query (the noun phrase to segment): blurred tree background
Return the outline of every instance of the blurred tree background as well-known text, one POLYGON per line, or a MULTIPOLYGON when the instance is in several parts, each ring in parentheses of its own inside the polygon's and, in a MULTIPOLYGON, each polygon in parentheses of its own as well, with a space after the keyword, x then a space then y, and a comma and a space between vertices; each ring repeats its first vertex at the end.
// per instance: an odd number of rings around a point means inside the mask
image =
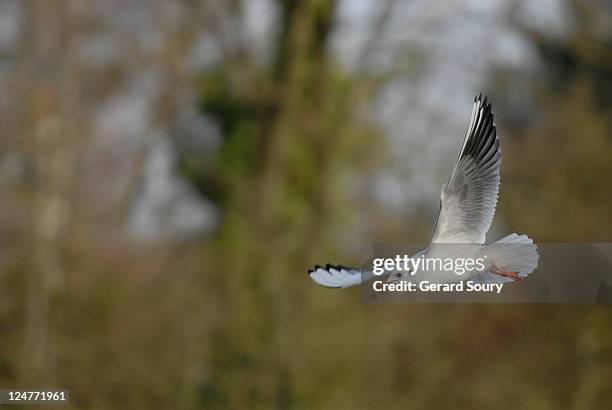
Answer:
POLYGON ((446 179, 466 127, 473 95, 481 90, 492 97, 504 152, 500 201, 492 233, 525 232, 538 241, 612 242, 612 7, 606 1, 367 1, 351 0, 153 1, 1 0, 0 5, 0 205, 0 387, 68 387, 74 408, 270 409, 453 408, 603 409, 612 407, 612 312, 606 306, 454 305, 364 305, 359 290, 334 291, 314 285, 305 273, 315 263, 359 264, 369 257, 372 241, 427 241, 437 212, 439 188, 446 179))

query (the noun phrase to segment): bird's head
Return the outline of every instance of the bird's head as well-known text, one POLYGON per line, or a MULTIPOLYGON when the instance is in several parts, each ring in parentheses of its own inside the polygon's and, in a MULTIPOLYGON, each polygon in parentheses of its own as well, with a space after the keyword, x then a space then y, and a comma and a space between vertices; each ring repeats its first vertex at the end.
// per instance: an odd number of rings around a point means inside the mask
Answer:
POLYGON ((391 273, 387 278, 384 283, 392 283, 399 282, 406 279, 410 274, 410 272, 400 271, 396 271, 398 272, 391 273))

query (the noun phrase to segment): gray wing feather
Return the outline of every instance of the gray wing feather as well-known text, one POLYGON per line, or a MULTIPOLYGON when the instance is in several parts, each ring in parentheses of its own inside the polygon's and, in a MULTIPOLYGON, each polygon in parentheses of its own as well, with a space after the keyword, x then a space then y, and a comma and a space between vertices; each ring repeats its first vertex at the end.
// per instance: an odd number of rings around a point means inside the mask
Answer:
POLYGON ((484 243, 486 234, 491 224, 495 211, 499 189, 501 157, 499 142, 490 102, 479 94, 475 99, 468 129, 458 158, 448 183, 442 187, 440 210, 432 238, 432 243, 484 243))

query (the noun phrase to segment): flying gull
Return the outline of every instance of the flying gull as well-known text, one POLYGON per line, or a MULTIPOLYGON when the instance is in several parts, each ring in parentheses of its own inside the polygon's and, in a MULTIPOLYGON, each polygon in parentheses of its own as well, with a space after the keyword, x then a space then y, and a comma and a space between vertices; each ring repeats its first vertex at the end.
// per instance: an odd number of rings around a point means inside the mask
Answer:
MULTIPOLYGON (((500 180, 501 150, 490 102, 480 94, 475 97, 470 122, 462 146, 448 182, 441 188, 440 209, 429 246, 412 257, 439 257, 452 255, 451 248, 457 251, 457 246, 462 245, 461 252, 468 252, 470 256, 483 255, 488 257, 486 267, 480 271, 475 269, 460 276, 450 272, 432 272, 428 279, 443 283, 466 280, 478 283, 501 283, 509 281, 521 281, 537 267, 538 257, 536 246, 528 236, 512 233, 491 244, 485 245, 485 236, 493 220, 498 196, 500 180)), ((326 287, 343 288, 361 284, 375 276, 372 272, 356 268, 328 264, 324 266, 317 265, 307 273, 315 282, 326 287)), ((393 269, 385 271, 381 276, 388 282, 406 279, 410 272, 400 272, 393 269)))

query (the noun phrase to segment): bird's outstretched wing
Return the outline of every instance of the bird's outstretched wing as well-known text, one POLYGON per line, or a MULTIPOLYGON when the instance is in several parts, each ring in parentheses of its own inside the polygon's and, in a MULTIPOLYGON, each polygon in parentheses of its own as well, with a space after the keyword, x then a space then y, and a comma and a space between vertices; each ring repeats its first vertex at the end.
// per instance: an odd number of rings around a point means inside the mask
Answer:
MULTIPOLYGON (((475 99, 470 122, 463 145, 448 183, 442 188, 440 210, 431 243, 484 243, 486 234, 493 219, 498 195, 500 176, 501 152, 490 103, 479 95, 475 99)), ((324 286, 335 288, 342 288, 358 285, 374 277, 372 273, 361 269, 330 265, 323 267, 318 265, 308 272, 311 279, 324 286)), ((387 277, 391 272, 385 272, 381 277, 387 277)))
MULTIPOLYGON (((358 285, 376 276, 371 272, 355 268, 346 267, 341 265, 336 266, 329 264, 323 266, 315 265, 314 269, 309 270, 308 273, 312 280, 321 285, 332 288, 345 288, 358 285)), ((389 275, 386 273, 378 277, 384 278, 389 275)))
POLYGON ((458 158, 448 183, 442 187, 440 210, 432 238, 432 243, 484 243, 486 234, 491 224, 495 211, 499 189, 501 157, 499 142, 490 102, 479 94, 475 98, 471 117, 467 132, 458 158))

